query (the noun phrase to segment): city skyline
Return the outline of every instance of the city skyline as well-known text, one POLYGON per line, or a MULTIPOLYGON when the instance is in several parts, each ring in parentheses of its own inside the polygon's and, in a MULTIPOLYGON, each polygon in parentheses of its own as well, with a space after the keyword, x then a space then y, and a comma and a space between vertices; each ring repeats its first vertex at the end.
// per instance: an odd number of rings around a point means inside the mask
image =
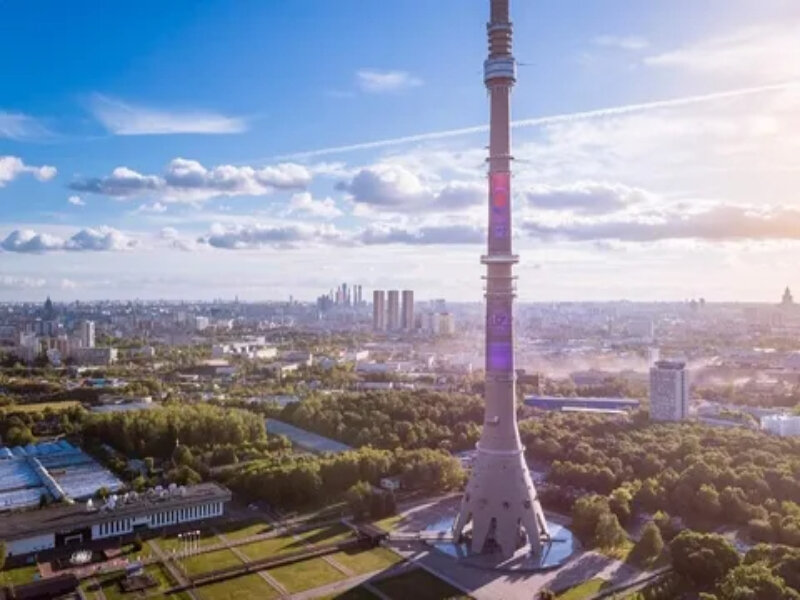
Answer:
MULTIPOLYGON (((358 278, 367 289, 417 289, 435 297, 480 301, 478 253, 483 239, 485 102, 474 93, 485 48, 474 35, 486 22, 483 3, 441 2, 434 7, 411 0, 404 4, 367 6, 353 1, 291 8, 271 3, 193 7, 176 3, 152 19, 153 4, 144 3, 121 18, 89 11, 87 4, 36 15, 20 3, 9 3, 0 48, 14 59, 5 70, 0 112, 0 300, 162 298, 313 299, 332 282, 358 278), (343 20, 359 17, 371 26, 356 42, 341 35, 343 20), (299 31, 306 39, 295 56, 276 51, 294 41, 299 31)), ((794 196, 800 173, 794 165, 800 119, 800 15, 796 3, 775 0, 754 5, 746 2, 609 4, 588 8, 571 3, 520 2, 515 18, 522 80, 515 97, 515 244, 524 258, 519 267, 521 301, 633 299, 774 301, 778 289, 800 287, 800 278, 791 256, 800 238, 800 209, 794 196)))

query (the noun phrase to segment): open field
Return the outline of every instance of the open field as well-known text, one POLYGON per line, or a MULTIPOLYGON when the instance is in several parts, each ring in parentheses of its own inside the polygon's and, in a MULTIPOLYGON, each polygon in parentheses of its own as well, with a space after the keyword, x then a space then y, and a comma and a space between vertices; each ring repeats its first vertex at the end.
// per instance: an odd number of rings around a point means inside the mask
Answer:
POLYGON ((295 593, 314 588, 344 579, 346 576, 331 566, 321 558, 314 558, 308 560, 278 567, 267 571, 291 593, 295 593))
POLYGON ((565 591, 557 596, 558 600, 583 600, 592 596, 604 588, 608 584, 604 579, 595 578, 584 582, 565 591))
POLYGON ((356 574, 363 574, 386 569, 403 560, 400 556, 390 550, 380 547, 367 550, 338 552, 330 557, 344 567, 349 569, 356 574))
POLYGON ((198 588, 196 595, 203 600, 270 600, 279 596, 278 592, 273 588, 257 574, 253 573, 244 576, 219 582, 198 588))
POLYGON ((34 565, 27 565, 7 570, 3 570, 0 574, 0 583, 8 585, 9 584, 19 585, 33 581, 38 574, 38 568, 34 565))
POLYGON ((243 539, 268 532, 272 530, 271 524, 261 521, 256 522, 236 523, 227 524, 217 528, 227 539, 234 541, 243 539))
POLYGON ((340 541, 352 537, 350 530, 340 525, 313 529, 297 534, 297 539, 290 535, 286 535, 262 540, 237 547, 240 551, 253 561, 285 553, 304 549, 305 543, 312 544, 320 544, 340 541))
POLYGON ((454 587, 422 569, 415 569, 405 573, 375 582, 374 587, 388 596, 396 600, 403 600, 409 598, 416 600, 466 600, 470 598, 454 587))
POLYGON ((180 560, 181 565, 189 575, 196 575, 224 568, 242 564, 240 560, 232 551, 226 549, 191 556, 180 560))

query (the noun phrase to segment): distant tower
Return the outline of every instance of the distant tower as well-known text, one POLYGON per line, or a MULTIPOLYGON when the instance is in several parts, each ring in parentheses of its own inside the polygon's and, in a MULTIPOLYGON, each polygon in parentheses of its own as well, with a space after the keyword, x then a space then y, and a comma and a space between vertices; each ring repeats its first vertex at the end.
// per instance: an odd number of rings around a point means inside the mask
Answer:
POLYGON ((399 290, 389 290, 387 296, 387 313, 386 326, 389 331, 394 331, 398 330, 400 323, 400 313, 399 290))
POLYGON ((510 122, 510 93, 515 80, 515 63, 511 49, 512 28, 509 18, 509 0, 491 0, 491 18, 487 26, 489 41, 489 56, 484 65, 484 80, 490 95, 490 139, 488 165, 489 194, 488 251, 481 261, 486 265, 485 417, 477 454, 454 527, 454 534, 458 539, 471 521, 471 548, 473 552, 490 552, 497 549, 507 558, 528 541, 534 554, 540 554, 542 538, 548 537, 546 521, 529 472, 519 434, 516 415, 513 321, 514 278, 511 267, 519 260, 512 252, 510 195, 511 165, 510 122))
POLYGON ((401 328, 405 331, 413 331, 414 327, 414 292, 411 290, 402 290, 402 297, 401 320, 401 328))
POLYGON ((689 415, 689 378, 685 363, 674 361, 658 361, 650 368, 650 419, 657 421, 679 421, 687 419, 689 415))
POLYGON ((48 295, 44 304, 44 320, 52 320, 56 317, 54 306, 51 299, 48 295))
POLYGON ((788 306, 793 305, 793 297, 791 291, 787 285, 783 294, 781 304, 784 306, 788 306))
POLYGON ((386 331, 386 317, 385 294, 384 290, 374 290, 373 295, 373 329, 376 331, 386 331))

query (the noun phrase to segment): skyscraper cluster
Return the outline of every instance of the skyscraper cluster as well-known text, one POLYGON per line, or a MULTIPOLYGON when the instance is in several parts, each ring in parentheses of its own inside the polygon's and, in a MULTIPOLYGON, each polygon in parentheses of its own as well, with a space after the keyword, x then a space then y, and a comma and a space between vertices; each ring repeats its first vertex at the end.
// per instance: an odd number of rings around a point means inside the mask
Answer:
POLYGON ((414 315, 414 291, 405 289, 401 292, 397 290, 374 290, 373 295, 373 330, 378 331, 413 331, 415 326, 414 315))
POLYGON ((320 311, 327 311, 334 307, 359 307, 364 305, 362 290, 362 285, 358 284, 349 285, 343 282, 341 285, 331 289, 329 293, 321 296, 317 298, 317 306, 320 311))

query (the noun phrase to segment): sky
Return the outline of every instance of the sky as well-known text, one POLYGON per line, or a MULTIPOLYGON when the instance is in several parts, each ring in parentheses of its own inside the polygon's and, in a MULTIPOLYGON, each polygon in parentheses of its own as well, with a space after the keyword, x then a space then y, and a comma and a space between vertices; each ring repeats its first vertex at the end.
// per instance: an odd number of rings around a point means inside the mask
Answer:
MULTIPOLYGON (((418 297, 479 302, 482 294, 480 255, 485 249, 488 98, 482 82, 489 0, 267 0, 113 3, 0 0, 0 300, 185 299, 310 300, 343 282, 372 288, 415 289, 418 297)), ((599 0, 511 0, 518 79, 513 98, 513 215, 519 298, 524 301, 641 300, 778 301, 785 285, 800 290, 800 4, 795 0, 599 0)))

